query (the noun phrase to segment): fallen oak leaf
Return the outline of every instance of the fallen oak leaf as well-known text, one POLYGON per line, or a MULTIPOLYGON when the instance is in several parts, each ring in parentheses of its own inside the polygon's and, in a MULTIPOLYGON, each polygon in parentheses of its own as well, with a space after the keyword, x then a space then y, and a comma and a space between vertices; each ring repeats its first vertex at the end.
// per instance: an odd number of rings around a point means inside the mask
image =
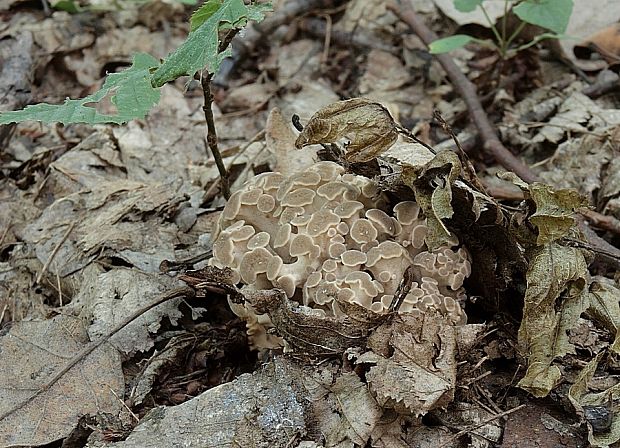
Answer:
MULTIPOLYGON (((160 295, 153 301, 124 319, 109 332, 98 340, 89 344, 84 343, 82 348, 68 353, 73 356, 56 356, 65 361, 41 369, 37 374, 43 377, 37 382, 33 382, 33 386, 20 392, 27 392, 13 397, 6 396, 12 391, 5 386, 0 387, 2 391, 0 403, 5 403, 0 408, 0 446, 37 445, 51 442, 67 435, 78 421, 78 416, 74 413, 89 412, 81 408, 71 409, 72 414, 66 411, 59 415, 59 422, 44 433, 40 433, 39 426, 43 416, 54 415, 57 409, 53 405, 63 409, 67 408, 66 383, 73 377, 84 377, 84 365, 91 363, 107 350, 105 346, 110 339, 129 324, 154 307, 178 296, 194 296, 194 291, 187 286, 173 289, 160 295), (25 416, 33 414, 33 409, 45 412, 30 426, 25 416), (49 395, 59 391, 65 395, 58 395, 56 400, 50 404, 49 395), (19 427, 19 432, 14 432, 19 427)), ((62 352, 57 348, 50 350, 43 344, 38 344, 47 353, 57 354, 62 352)), ((0 376, 2 378, 12 378, 11 372, 0 376)), ((0 353, 8 354, 8 350, 4 346, 0 353)), ((27 337, 21 337, 27 343, 32 344, 27 337)), ((54 320, 42 322, 52 325, 54 320)), ((10 364, 2 363, 3 366, 10 368, 10 364)), ((20 364, 15 364, 15 368, 22 368, 20 364)), ((11 335, 5 335, 3 341, 11 335)), ((96 378, 95 372, 90 378, 96 378)), ((90 394, 96 393, 90 389, 90 394)))
POLYGON ((399 413, 418 417, 432 410, 446 406, 453 400, 456 383, 456 329, 444 317, 429 313, 420 315, 404 314, 400 315, 378 327, 369 337, 367 346, 370 350, 358 356, 354 363, 369 366, 365 375, 370 390, 381 407, 394 409, 399 413))

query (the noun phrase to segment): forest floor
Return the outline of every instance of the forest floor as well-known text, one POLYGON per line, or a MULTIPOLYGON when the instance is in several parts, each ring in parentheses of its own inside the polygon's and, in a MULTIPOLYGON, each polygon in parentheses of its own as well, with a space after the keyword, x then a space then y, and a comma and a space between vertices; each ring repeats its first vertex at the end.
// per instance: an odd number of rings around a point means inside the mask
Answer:
MULTIPOLYGON (((453 294, 468 319, 455 325, 440 313, 388 314, 361 331, 360 343, 342 347, 342 320, 297 311, 289 305, 269 309, 268 339, 284 335, 288 348, 252 350, 241 311, 229 305, 238 291, 224 272, 205 269, 212 255, 225 200, 217 167, 207 144, 201 82, 185 77, 163 86, 161 100, 146 118, 119 125, 23 123, 0 127, 0 447, 26 446, 71 447, 551 447, 620 446, 620 177, 620 81, 616 73, 620 42, 606 27, 620 21, 620 7, 610 0, 600 7, 576 0, 568 32, 579 39, 545 40, 506 59, 476 42, 438 58, 428 53, 424 33, 431 30, 443 37, 463 31, 490 40, 494 36, 477 14, 459 14, 448 0, 388 2, 381 0, 275 0, 267 20, 240 33, 233 42, 234 57, 225 61, 211 83, 218 142, 235 193, 261 173, 278 171, 290 176, 313 171, 320 157, 341 163, 344 181, 364 176, 383 193, 382 206, 389 215, 395 203, 417 200, 426 215, 429 234, 440 240, 441 229, 458 237, 470 267, 462 288, 453 294), (376 114, 384 113, 424 144, 417 146, 401 135, 394 146, 358 163, 314 145, 297 151, 293 116, 308 130, 315 112, 349 98, 365 98, 372 109, 366 128, 383 125, 376 114), (330 343, 341 348, 320 354, 315 348, 330 343), (576 46, 588 59, 577 61, 572 48, 576 46), (437 152, 420 158, 424 145, 437 152)), ((139 51, 162 59, 186 39, 193 5, 157 0, 145 2, 93 0, 73 14, 59 9, 65 2, 4 0, 0 33, 0 112, 42 102, 56 104, 97 92, 107 74, 126 69, 139 51)), ((395 296, 416 286, 401 269, 395 296)), ((343 125, 338 113, 327 117, 330 126, 343 125)), ((523 34, 530 39, 542 30, 530 26, 523 34)), ((500 8, 491 18, 502 24, 503 1, 500 8)))

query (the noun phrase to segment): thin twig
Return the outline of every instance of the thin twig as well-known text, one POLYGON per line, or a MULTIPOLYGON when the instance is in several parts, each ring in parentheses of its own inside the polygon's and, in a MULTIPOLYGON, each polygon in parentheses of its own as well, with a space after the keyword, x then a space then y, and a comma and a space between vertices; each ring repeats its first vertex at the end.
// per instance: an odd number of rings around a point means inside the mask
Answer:
POLYGON ((423 146, 427 149, 433 154, 437 154, 436 150, 426 143, 415 136, 413 133, 403 126, 397 124, 396 127, 397 131, 402 134, 411 139, 415 142, 423 146))
POLYGON ((8 221, 5 229, 0 237, 0 247, 2 247, 2 245, 11 227, 12 223, 12 217, 10 217, 8 221))
POLYGON ((601 214, 589 209, 584 209, 579 211, 589 222, 600 229, 612 232, 616 234, 620 234, 620 221, 611 216, 601 214))
MULTIPOLYGON (((538 181, 537 176, 522 162, 513 155, 500 141, 478 97, 475 87, 461 71, 449 55, 445 54, 434 55, 443 67, 455 88, 459 93, 470 111, 473 120, 484 142, 483 148, 489 154, 503 167, 515 173, 524 180, 528 182, 538 181)), ((416 15, 409 2, 403 2, 400 7, 391 2, 386 6, 411 28, 414 32, 427 46, 438 38, 416 15)))
POLYGON ((331 16, 327 14, 321 16, 325 19, 325 27, 324 46, 320 62, 322 68, 327 64, 331 42, 332 24, 331 16))
POLYGON ((527 405, 523 404, 493 416, 473 425, 471 425, 464 429, 460 431, 451 437, 438 448, 442 448, 451 446, 453 442, 457 440, 464 435, 473 431, 493 421, 504 417, 519 410, 524 408, 527 405))
POLYGON ((151 303, 137 310, 121 322, 107 334, 97 341, 84 348, 77 354, 60 370, 48 381, 35 392, 25 399, 21 401, 4 412, 0 414, 0 422, 15 412, 21 409, 37 397, 52 387, 68 372, 75 366, 126 326, 145 313, 156 306, 179 296, 187 296, 192 297, 195 291, 189 287, 179 287, 160 295, 151 303))
POLYGON ((47 260, 42 269, 39 273, 36 279, 36 284, 40 284, 43 277, 47 271, 52 261, 55 257, 59 251, 61 247, 65 242, 77 224, 77 221, 73 221, 63 236, 58 244, 54 249, 47 260))
MULTIPOLYGON (((330 39, 332 43, 349 47, 364 49, 375 49, 387 52, 393 54, 400 54, 401 50, 395 46, 385 43, 373 35, 364 33, 359 31, 354 33, 330 29, 330 39)), ((313 17, 309 17, 301 20, 298 25, 300 29, 310 34, 315 37, 324 38, 328 32, 326 21, 313 17)))
MULTIPOLYGON (((449 55, 445 54, 435 55, 469 109, 473 121, 477 128, 484 143, 483 148, 489 154, 503 167, 515 173, 527 182, 539 181, 538 176, 532 172, 530 168, 514 156, 503 144, 499 139, 478 97, 475 87, 461 71, 449 55)), ((400 7, 393 2, 389 2, 386 7, 392 11, 411 28, 414 32, 427 46, 438 38, 416 15, 409 2, 403 2, 400 7)), ((620 234, 620 221, 591 210, 587 210, 581 214, 600 228, 620 234)), ((608 249, 609 244, 603 245, 604 240, 592 232, 589 238, 590 243, 594 246, 608 249)))
MULTIPOLYGON (((207 126, 207 133, 206 142, 213 155, 220 175, 221 181, 222 193, 227 201, 230 197, 230 184, 228 172, 225 166, 220 152, 218 146, 218 142, 214 118, 212 109, 213 99, 213 95, 211 89, 211 81, 214 75, 205 70, 200 77, 201 86, 203 91, 204 102, 203 109, 207 126)), ((227 33, 218 46, 218 53, 225 50, 239 31, 239 29, 232 29, 227 33)))
POLYGON ((160 264, 159 268, 161 272, 166 273, 179 268, 184 268, 192 266, 195 264, 210 258, 213 254, 211 248, 209 250, 194 256, 179 260, 168 260, 164 259, 160 264))
POLYGON ((395 293, 391 305, 390 303, 389 312, 395 312, 399 310, 405 298, 411 289, 414 278, 413 266, 409 265, 403 274, 403 277, 395 293))

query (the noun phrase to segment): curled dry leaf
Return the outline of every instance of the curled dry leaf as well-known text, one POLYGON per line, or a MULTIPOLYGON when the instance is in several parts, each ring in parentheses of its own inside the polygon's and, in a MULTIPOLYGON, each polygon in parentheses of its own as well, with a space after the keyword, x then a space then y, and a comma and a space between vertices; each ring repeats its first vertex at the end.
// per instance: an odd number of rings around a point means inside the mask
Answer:
POLYGON ((561 371, 552 361, 568 353, 574 353, 574 347, 568 339, 567 330, 574 328, 583 311, 587 308, 586 285, 588 274, 586 259, 580 249, 562 246, 556 243, 551 243, 539 248, 534 249, 526 276, 527 280, 523 318, 519 331, 518 337, 522 352, 528 356, 528 368, 525 376, 517 385, 538 397, 544 397, 554 388, 561 378, 561 371))
POLYGON ((307 307, 293 307, 283 290, 277 289, 256 291, 250 295, 249 300, 258 313, 268 313, 278 334, 282 336, 290 347, 299 354, 311 356, 332 355, 339 354, 351 347, 364 347, 369 331, 378 325, 381 320, 385 319, 386 315, 378 315, 354 304, 347 304, 351 308, 355 307, 357 314, 354 319, 344 316, 340 318, 334 318, 326 316, 322 313, 307 307))
POLYGON ((452 206, 452 186, 461 173, 461 163, 457 154, 451 151, 446 150, 440 152, 429 162, 421 167, 403 166, 402 181, 414 191, 417 202, 425 213, 429 230, 425 241, 430 250, 449 244, 454 240, 454 236, 448 229, 443 221, 452 217, 454 213, 452 206))
POLYGON ((536 245, 543 245, 557 240, 566 236, 575 225, 574 213, 577 209, 588 205, 587 199, 574 189, 557 189, 543 183, 535 182, 529 185, 521 180, 513 173, 503 173, 500 178, 510 181, 521 188, 527 200, 533 203, 535 210, 529 217, 529 221, 538 228, 538 233, 536 241, 536 245))
POLYGON ((327 436, 329 446, 336 446, 345 441, 351 441, 360 446, 367 444, 373 430, 379 422, 383 412, 381 408, 373 398, 366 384, 362 382, 357 374, 351 372, 339 376, 330 388, 335 397, 340 417, 338 424, 327 436))
POLYGON ((377 157, 388 149, 396 142, 399 132, 399 128, 386 108, 379 104, 360 97, 348 100, 340 101, 327 106, 315 113, 295 142, 296 149, 300 149, 308 145, 317 144, 334 143, 343 138, 347 138, 350 142, 346 147, 345 159, 350 162, 367 162, 377 157))
POLYGON ((620 353, 620 305, 619 301, 620 295, 620 289, 613 284, 613 281, 604 277, 596 277, 589 287, 589 305, 587 314, 597 321, 610 332, 614 334, 614 341, 609 349, 616 353, 620 353))

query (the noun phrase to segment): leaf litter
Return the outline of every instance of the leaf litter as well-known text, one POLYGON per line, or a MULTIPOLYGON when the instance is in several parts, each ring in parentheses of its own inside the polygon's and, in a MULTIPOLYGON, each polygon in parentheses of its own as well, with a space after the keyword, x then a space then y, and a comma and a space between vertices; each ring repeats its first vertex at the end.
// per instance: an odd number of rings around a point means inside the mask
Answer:
MULTIPOLYGON (((500 441, 505 421, 515 418, 524 405, 545 409, 514 385, 535 396, 565 395, 573 405, 557 416, 563 423, 575 418, 584 422, 589 442, 599 447, 617 441, 616 384, 590 389, 595 374, 614 380, 608 369, 618 348, 618 285, 591 267, 593 253, 575 245, 583 240, 574 221, 574 212, 589 204, 613 213, 618 194, 613 167, 615 112, 613 105, 590 100, 578 93, 551 99, 538 127, 529 125, 527 99, 504 117, 505 135, 535 162, 543 160, 541 177, 554 186, 523 184, 508 175, 503 178, 520 186, 525 201, 507 208, 462 174, 465 164, 454 151, 439 151, 436 155, 397 132, 398 123, 413 119, 418 133, 436 140, 441 133, 430 129, 431 116, 411 117, 419 97, 408 100, 395 93, 424 78, 407 79, 399 62, 375 50, 348 62, 336 75, 320 56, 325 42, 281 39, 270 47, 275 65, 264 64, 274 82, 254 82, 260 101, 229 103, 229 110, 251 111, 228 117, 216 111, 218 133, 229 150, 224 159, 237 179, 233 187, 266 170, 302 172, 321 158, 321 145, 294 150, 295 142, 327 144, 345 140, 343 165, 361 161, 379 165, 375 180, 397 200, 417 200, 431 224, 426 244, 435 248, 457 236, 470 250, 472 268, 467 309, 471 323, 457 328, 432 315, 396 317, 363 324, 308 315, 285 299, 265 304, 278 333, 303 343, 290 343, 287 355, 272 354, 255 366, 255 356, 226 344, 222 335, 204 339, 201 362, 183 335, 204 338, 200 323, 208 330, 233 320, 223 295, 239 293, 224 276, 187 272, 202 299, 173 299, 109 333, 178 284, 173 272, 161 273, 160 264, 200 256, 215 233, 214 194, 206 194, 217 183, 215 167, 205 156, 199 98, 191 86, 169 85, 162 90, 164 105, 125 127, 84 128, 19 125, 6 154, 23 156, 3 166, 2 188, 12 200, 2 202, 2 262, 2 319, 16 321, 0 339, 4 369, 3 403, 12 403, 17 395, 28 402, 0 420, 2 446, 45 444, 66 437, 77 424, 79 415, 123 414, 125 396, 141 424, 123 440, 111 442, 103 429, 91 432, 86 446, 166 446, 234 443, 245 446, 457 446, 462 436, 473 446, 489 446, 500 441), (337 103, 344 87, 368 96, 363 117, 337 103), (571 337, 583 324, 600 342, 585 351, 571 337), (102 339, 107 341, 63 372, 69 358, 102 339), (219 358, 243 359, 229 374, 215 373, 219 358), (39 148, 56 148, 43 168, 31 163, 39 148), (289 123, 294 112, 302 117, 305 128, 299 138, 289 123), (326 343, 337 356, 319 361, 317 347, 326 343), (265 128, 267 150, 261 142, 245 144, 265 128), (170 385, 176 395, 161 399, 164 384, 170 385), (49 388, 45 381, 60 373, 59 379, 49 388), (380 63, 388 64, 392 71, 377 70, 380 63), (353 330, 357 343, 345 342, 353 330), (440 424, 428 427, 428 417, 440 424), (318 330, 309 335, 306 324, 318 330)), ((381 4, 367 12, 364 2, 351 1, 336 28, 384 37, 402 26, 381 4)), ((82 43, 56 50, 74 60, 97 58, 102 66, 115 58, 85 51, 93 34, 85 27, 82 43)), ((82 83, 97 83, 97 71, 77 73, 86 66, 66 64, 82 83)), ((433 91, 436 106, 456 110, 461 107, 446 100, 450 87, 433 91)), ((245 79, 231 79, 231 94, 256 75, 245 71, 245 79)), ((420 12, 438 20, 427 4, 420 12)), ((548 432, 541 416, 540 429, 548 432)))

